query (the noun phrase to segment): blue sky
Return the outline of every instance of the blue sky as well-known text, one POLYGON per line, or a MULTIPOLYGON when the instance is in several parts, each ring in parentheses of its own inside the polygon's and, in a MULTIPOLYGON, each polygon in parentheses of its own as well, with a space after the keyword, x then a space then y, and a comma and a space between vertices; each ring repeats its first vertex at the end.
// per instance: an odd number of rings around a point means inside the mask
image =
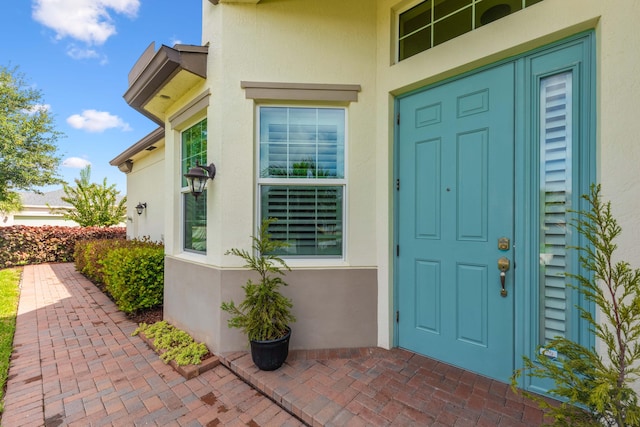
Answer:
POLYGON ((0 51, 0 65, 11 68, 17 66, 30 85, 41 91, 44 103, 54 116, 56 128, 66 135, 57 141, 58 151, 63 161, 59 173, 67 183, 72 183, 86 164, 91 164, 91 180, 100 183, 106 177, 108 184, 115 184, 123 195, 126 191, 126 176, 108 162, 158 126, 127 105, 122 96, 128 88, 127 76, 136 61, 151 42, 155 42, 156 50, 163 44, 171 46, 177 43, 200 45, 202 0, 14 0, 4 3, 0 17, 0 33, 4 41, 0 51))

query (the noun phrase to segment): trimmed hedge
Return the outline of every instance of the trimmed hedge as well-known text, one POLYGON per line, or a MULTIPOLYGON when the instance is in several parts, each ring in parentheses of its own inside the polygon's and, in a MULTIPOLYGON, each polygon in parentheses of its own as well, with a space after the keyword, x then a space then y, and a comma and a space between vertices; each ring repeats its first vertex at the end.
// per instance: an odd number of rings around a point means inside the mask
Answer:
POLYGON ((163 303, 164 280, 164 248, 160 244, 134 242, 131 246, 114 248, 106 253, 106 257, 100 261, 106 289, 111 295, 121 311, 128 313, 134 313, 138 311, 158 306, 163 303))
POLYGON ((113 298, 120 310, 126 313, 134 313, 142 310, 159 306, 163 304, 164 278, 164 244, 152 242, 148 239, 138 240, 125 240, 99 239, 97 240, 78 242, 75 252, 75 268, 95 283, 102 285, 104 290, 113 298))
POLYGON ((124 246, 130 245, 130 241, 125 240, 103 239, 82 241, 76 244, 74 256, 76 270, 80 272, 92 281, 96 283, 105 284, 105 279, 102 270, 102 265, 101 261, 105 259, 109 251, 124 246))
POLYGON ((99 239, 126 239, 126 227, 74 227, 52 226, 9 226, 0 228, 0 268, 5 268, 33 264, 52 262, 70 262, 74 260, 74 249, 77 242, 81 241, 99 239))

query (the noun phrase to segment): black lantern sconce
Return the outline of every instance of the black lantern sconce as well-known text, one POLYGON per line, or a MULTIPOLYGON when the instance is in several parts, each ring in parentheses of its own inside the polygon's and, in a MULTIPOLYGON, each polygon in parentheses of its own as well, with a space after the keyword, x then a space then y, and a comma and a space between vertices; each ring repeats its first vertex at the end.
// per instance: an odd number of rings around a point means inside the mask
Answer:
POLYGON ((141 215, 146 208, 147 206, 146 201, 145 203, 141 203, 139 202, 137 206, 135 208, 138 215, 141 215))
POLYGON ((213 180, 216 173, 215 165, 212 162, 209 166, 201 165, 196 161, 196 167, 191 168, 184 176, 187 180, 190 191, 197 200, 198 196, 203 192, 209 179, 213 180))

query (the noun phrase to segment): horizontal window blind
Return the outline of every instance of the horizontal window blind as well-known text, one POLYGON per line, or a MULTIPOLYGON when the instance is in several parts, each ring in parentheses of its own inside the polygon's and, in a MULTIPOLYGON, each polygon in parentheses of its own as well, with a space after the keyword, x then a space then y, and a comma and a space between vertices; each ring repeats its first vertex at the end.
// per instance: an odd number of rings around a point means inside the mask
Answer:
POLYGON ((260 156, 260 176, 264 178, 344 178, 344 110, 338 109, 263 107, 261 111, 260 156))
POLYGON ((567 214, 570 207, 571 187, 571 154, 572 80, 571 71, 541 79, 540 91, 541 159, 541 242, 540 265, 541 313, 540 344, 544 345, 557 336, 566 336, 568 325, 568 304, 565 272, 571 271, 567 251, 570 245, 567 214))
POLYGON ((266 185, 261 187, 261 195, 262 205, 261 214, 263 218, 277 218, 276 222, 272 224, 269 231, 273 239, 286 241, 290 247, 283 249, 281 254, 305 256, 342 256, 343 208, 343 188, 339 186, 278 186, 266 185))

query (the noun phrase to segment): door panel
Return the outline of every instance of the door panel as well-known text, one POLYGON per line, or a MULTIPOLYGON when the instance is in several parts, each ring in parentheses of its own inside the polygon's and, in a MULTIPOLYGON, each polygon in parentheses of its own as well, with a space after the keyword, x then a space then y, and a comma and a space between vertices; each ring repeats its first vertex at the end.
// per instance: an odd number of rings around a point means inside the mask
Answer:
POLYGON ((400 249, 397 265, 400 346, 506 382, 513 371, 514 295, 512 268, 505 273, 507 296, 501 296, 500 275, 496 261, 501 257, 512 259, 512 249, 502 251, 497 248, 498 238, 513 236, 514 64, 507 64, 407 96, 399 100, 399 144, 398 241, 400 249))

